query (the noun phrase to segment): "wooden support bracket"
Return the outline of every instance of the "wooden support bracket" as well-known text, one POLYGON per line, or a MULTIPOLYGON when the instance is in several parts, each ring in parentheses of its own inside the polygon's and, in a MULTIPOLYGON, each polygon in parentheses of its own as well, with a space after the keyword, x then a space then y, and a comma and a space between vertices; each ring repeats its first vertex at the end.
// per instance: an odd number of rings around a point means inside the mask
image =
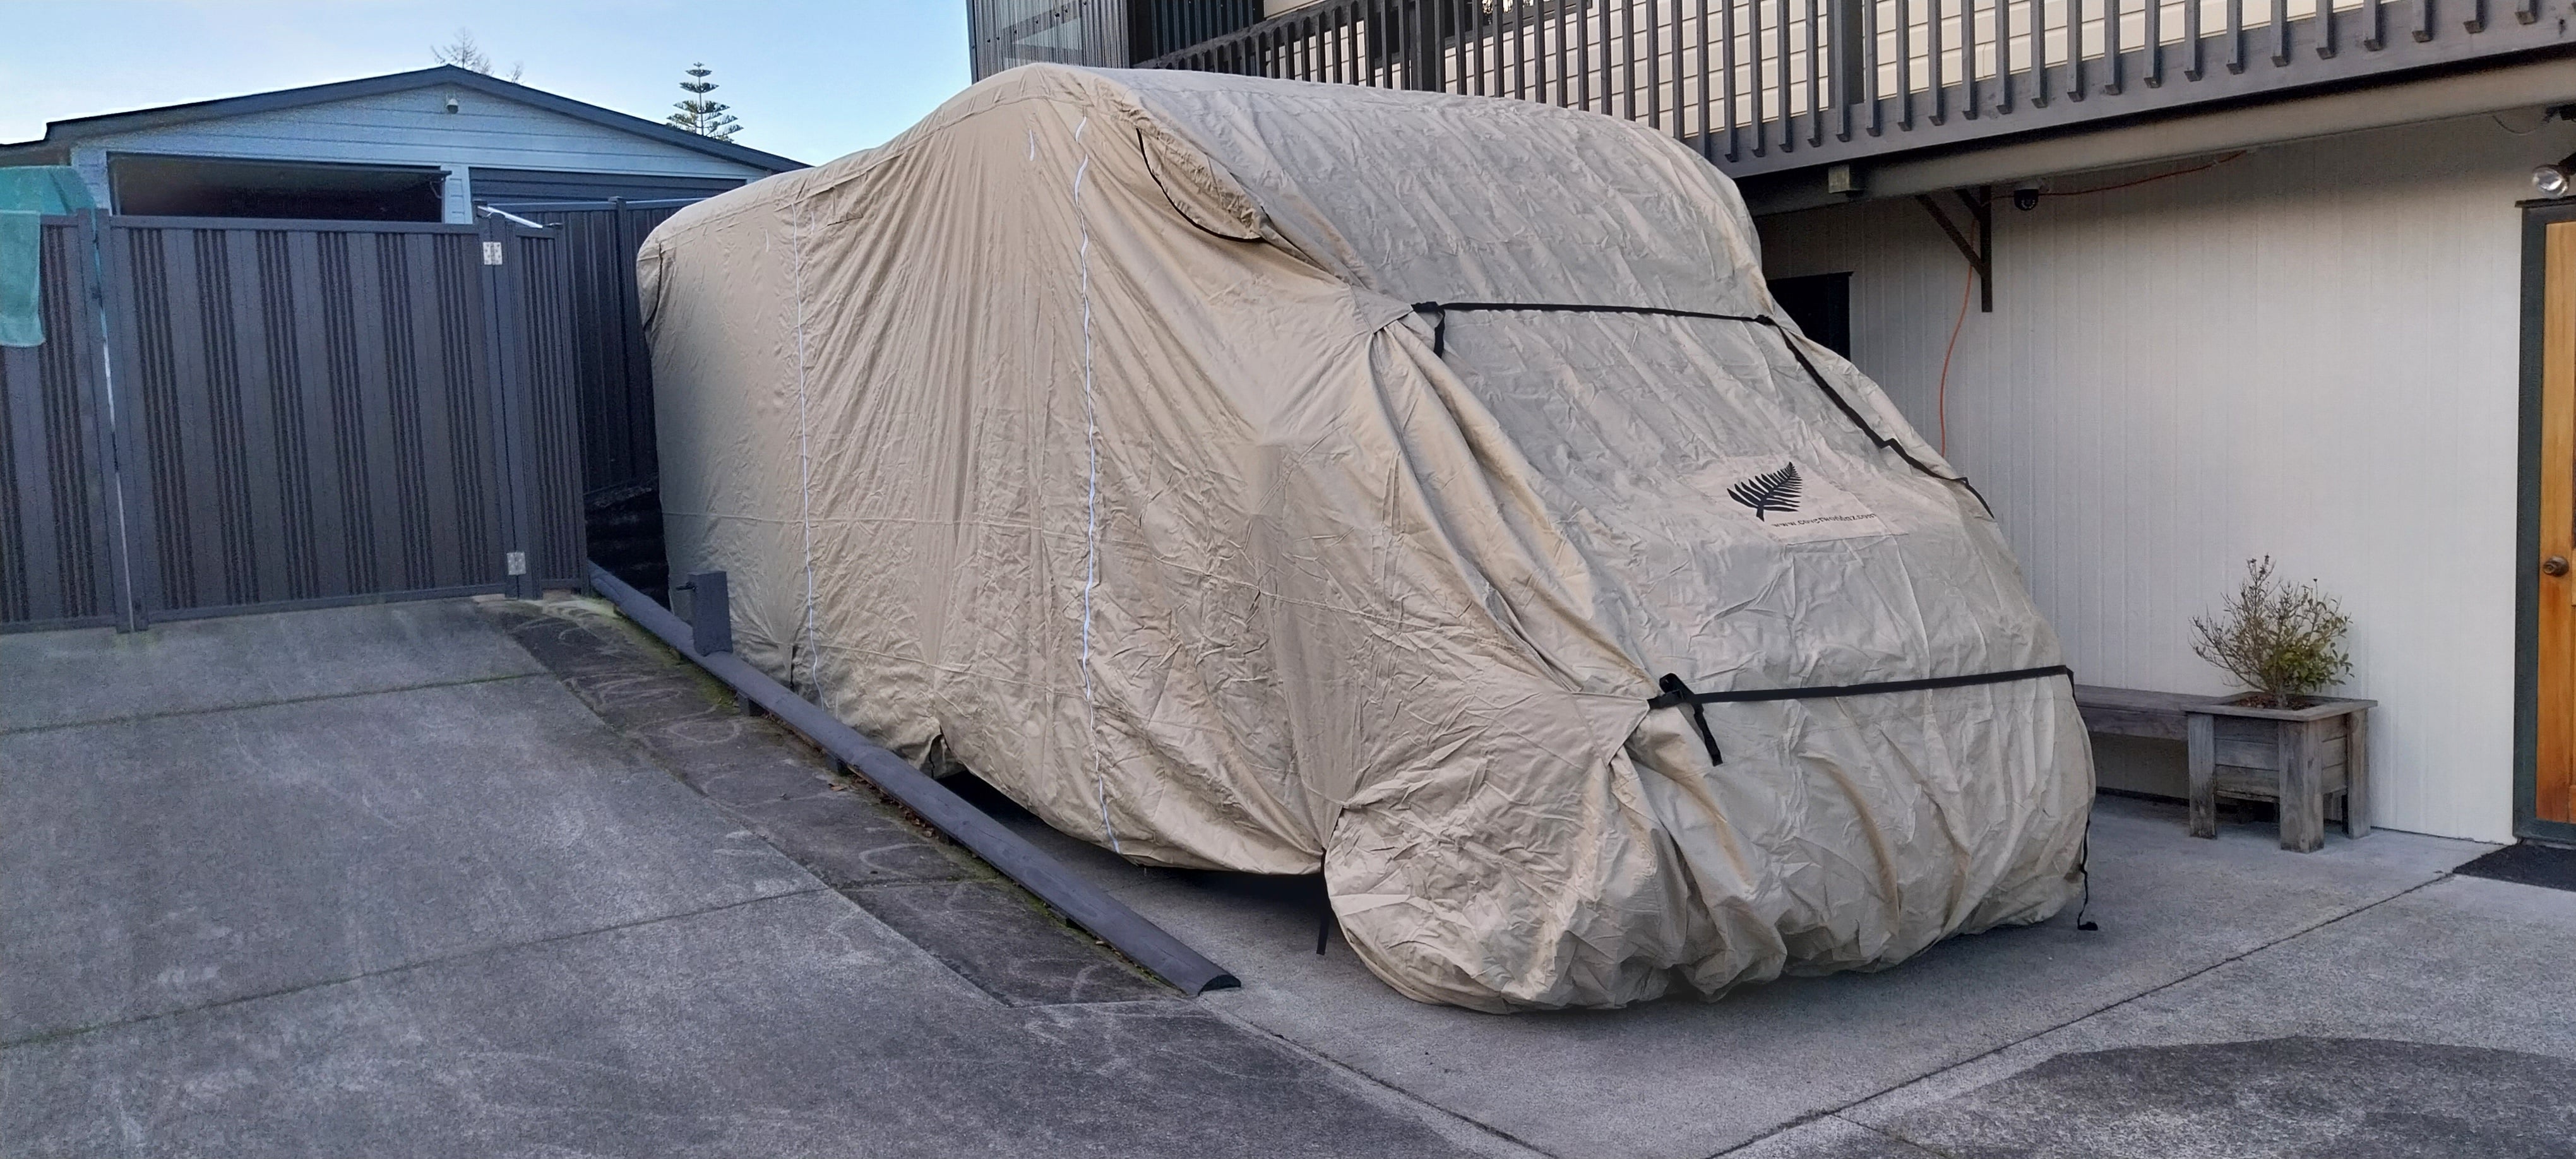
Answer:
POLYGON ((1981 312, 1993 313, 1992 260, 1993 234, 1991 189, 1979 188, 1973 197, 1967 190, 1954 191, 1975 230, 1973 243, 1960 226, 1955 224, 1933 195, 1917 194, 1916 199, 1943 230, 1975 271, 1981 295, 1981 312))

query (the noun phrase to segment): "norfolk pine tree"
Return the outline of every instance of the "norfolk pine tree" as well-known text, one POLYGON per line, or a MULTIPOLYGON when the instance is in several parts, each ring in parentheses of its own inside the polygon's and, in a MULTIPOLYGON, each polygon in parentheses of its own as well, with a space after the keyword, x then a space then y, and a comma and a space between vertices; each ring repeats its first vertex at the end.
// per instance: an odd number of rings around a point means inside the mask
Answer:
POLYGON ((731 107, 708 96, 719 85, 707 79, 713 71, 697 61, 684 73, 691 79, 680 82, 680 87, 691 95, 673 106, 678 110, 667 118, 669 124, 690 132, 728 141, 740 130, 740 124, 726 111, 731 107))

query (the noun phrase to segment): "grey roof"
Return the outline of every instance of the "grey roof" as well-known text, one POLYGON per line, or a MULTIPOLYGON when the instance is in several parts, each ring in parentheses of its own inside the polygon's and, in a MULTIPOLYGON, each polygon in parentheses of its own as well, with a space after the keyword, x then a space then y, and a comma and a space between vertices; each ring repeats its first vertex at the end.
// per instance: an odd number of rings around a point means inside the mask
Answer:
POLYGON ((426 69, 290 89, 49 122, 42 139, 0 145, 0 164, 21 153, 30 160, 66 150, 83 139, 203 120, 286 109, 446 84, 456 85, 771 172, 806 168, 802 162, 683 130, 458 67, 443 65, 426 69))

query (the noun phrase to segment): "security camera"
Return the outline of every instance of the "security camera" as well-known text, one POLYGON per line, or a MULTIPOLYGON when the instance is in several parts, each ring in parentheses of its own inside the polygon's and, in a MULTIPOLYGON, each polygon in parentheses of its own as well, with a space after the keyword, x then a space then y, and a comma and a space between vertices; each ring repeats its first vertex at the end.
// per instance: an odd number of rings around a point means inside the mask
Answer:
POLYGON ((2039 204, 2044 186, 2040 180, 2030 180, 2017 185, 2012 192, 2012 202, 2016 209, 2023 211, 2035 210, 2039 204))

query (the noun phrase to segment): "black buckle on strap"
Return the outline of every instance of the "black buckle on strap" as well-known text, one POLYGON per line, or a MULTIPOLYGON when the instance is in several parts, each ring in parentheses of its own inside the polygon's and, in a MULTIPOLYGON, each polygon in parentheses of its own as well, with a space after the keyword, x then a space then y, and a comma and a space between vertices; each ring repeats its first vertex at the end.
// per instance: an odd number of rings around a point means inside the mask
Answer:
POLYGON ((1412 311, 1430 315, 1434 332, 1433 352, 1435 357, 1445 357, 1445 324, 1447 308, 1443 303, 1435 302, 1412 303, 1412 311))
POLYGON ((1704 743, 1714 765, 1723 765, 1722 753, 1706 720, 1701 700, 1677 674, 1667 673, 1658 682, 1664 694, 1648 701, 1651 708, 1688 706, 1693 726, 1704 743))

